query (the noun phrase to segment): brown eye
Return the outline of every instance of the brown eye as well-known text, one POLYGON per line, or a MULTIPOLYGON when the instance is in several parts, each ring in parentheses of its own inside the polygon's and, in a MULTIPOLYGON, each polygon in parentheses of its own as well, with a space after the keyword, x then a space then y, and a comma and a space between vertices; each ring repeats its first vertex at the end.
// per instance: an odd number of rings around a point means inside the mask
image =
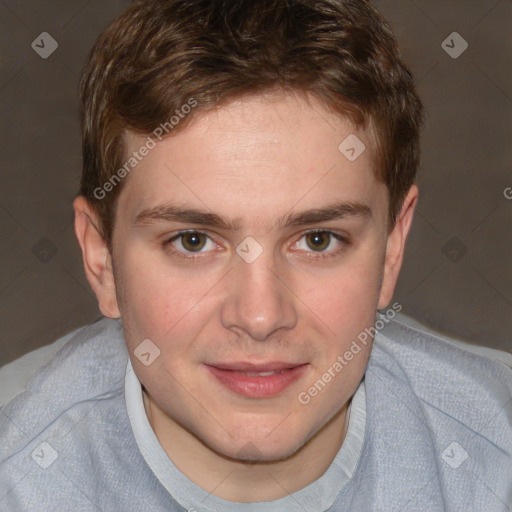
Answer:
POLYGON ((314 232, 306 234, 306 239, 309 247, 314 250, 318 251, 322 251, 326 249, 329 245, 331 236, 330 233, 325 231, 326 232, 314 232))
POLYGON ((206 242, 205 238, 206 238, 204 234, 196 232, 188 232, 190 233, 185 233, 179 236, 182 238, 182 244, 184 248, 188 251, 200 251, 204 246, 206 242))
POLYGON ((207 233, 201 231, 192 230, 188 231, 183 231, 178 233, 169 239, 162 241, 161 244, 165 253, 185 260, 191 262, 197 259, 204 259, 210 257, 213 251, 210 249, 215 249, 216 244, 207 233))

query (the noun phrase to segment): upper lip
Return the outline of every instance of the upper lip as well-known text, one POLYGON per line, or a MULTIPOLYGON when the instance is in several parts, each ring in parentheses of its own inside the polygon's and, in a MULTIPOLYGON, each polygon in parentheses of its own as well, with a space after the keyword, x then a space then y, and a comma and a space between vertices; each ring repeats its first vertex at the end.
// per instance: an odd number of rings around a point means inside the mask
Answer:
POLYGON ((207 364, 210 366, 223 370, 257 372, 279 371, 292 368, 303 365, 304 363, 273 362, 269 362, 261 364, 255 364, 248 362, 233 362, 231 363, 221 363, 207 364))

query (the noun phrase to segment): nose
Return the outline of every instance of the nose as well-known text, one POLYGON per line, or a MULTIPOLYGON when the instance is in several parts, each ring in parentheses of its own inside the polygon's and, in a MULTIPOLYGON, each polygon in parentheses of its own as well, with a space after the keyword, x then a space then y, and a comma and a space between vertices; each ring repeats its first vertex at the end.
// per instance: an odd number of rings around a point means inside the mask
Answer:
POLYGON ((231 330, 244 331, 244 335, 258 341, 263 341, 270 337, 275 330, 293 328, 297 322, 296 299, 291 288, 284 267, 284 261, 280 271, 274 263, 274 258, 270 251, 265 251, 254 261, 249 263, 237 255, 234 259, 234 266, 228 277, 228 284, 227 297, 222 306, 221 321, 224 327, 231 330))

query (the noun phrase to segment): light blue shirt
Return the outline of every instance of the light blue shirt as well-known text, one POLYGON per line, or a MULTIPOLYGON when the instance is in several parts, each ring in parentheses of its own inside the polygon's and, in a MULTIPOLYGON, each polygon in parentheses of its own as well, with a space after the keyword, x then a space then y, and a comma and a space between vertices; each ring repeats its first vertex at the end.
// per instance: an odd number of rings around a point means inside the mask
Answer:
POLYGON ((365 377, 353 398, 346 438, 335 459, 323 476, 303 489, 281 499, 264 503, 232 503, 208 494, 179 471, 165 453, 152 430, 144 410, 140 384, 130 365, 120 321, 105 318, 77 332, 31 380, 25 390, 0 409, 0 511, 40 511, 203 511, 250 512, 306 511, 331 512, 406 511, 503 512, 512 510, 512 370, 502 363, 469 352, 443 340, 393 321, 377 334, 365 377))

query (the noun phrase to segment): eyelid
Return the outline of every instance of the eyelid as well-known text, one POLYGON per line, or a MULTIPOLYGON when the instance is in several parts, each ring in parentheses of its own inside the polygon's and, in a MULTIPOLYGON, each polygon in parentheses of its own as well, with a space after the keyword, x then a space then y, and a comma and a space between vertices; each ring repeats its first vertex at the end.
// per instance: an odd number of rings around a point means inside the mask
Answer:
MULTIPOLYGON (((169 237, 166 237, 164 241, 160 244, 165 247, 164 248, 171 245, 173 241, 179 240, 182 237, 187 234, 194 233, 200 234, 205 236, 211 241, 215 244, 218 245, 208 233, 208 232, 198 229, 189 229, 187 230, 182 230, 169 237)), ((180 254, 185 254, 192 255, 192 258, 196 257, 195 255, 204 254, 201 252, 196 252, 198 253, 173 250, 180 254)))

